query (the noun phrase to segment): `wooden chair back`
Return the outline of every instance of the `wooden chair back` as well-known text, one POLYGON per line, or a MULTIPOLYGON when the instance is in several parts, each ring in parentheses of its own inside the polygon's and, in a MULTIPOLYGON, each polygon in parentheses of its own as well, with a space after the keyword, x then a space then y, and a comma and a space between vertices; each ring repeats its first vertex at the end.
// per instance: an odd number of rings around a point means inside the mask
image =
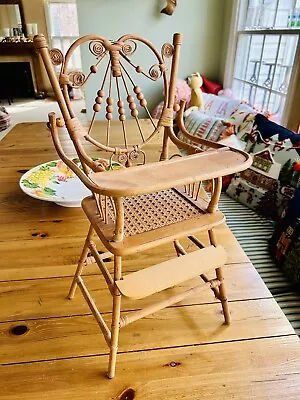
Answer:
POLYGON ((98 150, 108 152, 110 162, 114 160, 123 164, 127 167, 135 163, 144 163, 145 155, 143 148, 159 131, 163 126, 165 130, 161 153, 161 160, 168 159, 168 149, 167 143, 169 137, 176 144, 193 152, 197 152, 192 147, 178 140, 173 131, 173 124, 174 110, 179 111, 179 106, 174 104, 180 47, 182 42, 182 34, 176 33, 173 37, 173 43, 165 43, 159 52, 148 40, 136 35, 128 34, 114 41, 95 35, 87 35, 76 40, 71 46, 65 55, 58 49, 49 50, 45 37, 37 34, 34 39, 35 46, 41 55, 62 114, 63 119, 56 119, 50 115, 50 123, 57 150, 62 159, 74 170, 74 167, 62 152, 58 136, 55 131, 57 127, 65 125, 74 144, 77 153, 86 174, 91 169, 95 172, 103 170, 104 166, 96 162, 85 152, 83 143, 88 142, 95 146, 98 150), (70 88, 81 89, 91 83, 96 88, 91 121, 88 127, 83 127, 73 109, 69 94, 70 88), (164 97, 161 116, 157 121, 153 119, 149 110, 147 101, 140 83, 145 80, 149 80, 156 83, 158 91, 164 92, 164 97), (70 61, 80 46, 82 54, 93 57, 92 64, 87 74, 69 69, 70 61), (145 58, 145 49, 152 54, 153 63, 147 70, 139 63, 135 59, 136 54, 141 46, 141 56, 145 58), (136 134, 129 135, 136 141, 131 144, 127 134, 127 118, 135 120, 136 134), (152 129, 145 133, 140 122, 140 116, 149 118, 152 129), (96 119, 106 119, 106 127, 99 132, 94 129, 96 119), (114 118, 120 125, 119 130, 111 129, 114 118), (54 68, 61 68, 58 74, 54 68), (163 82, 159 86, 157 82, 163 82), (114 135, 117 130, 118 136, 114 135))

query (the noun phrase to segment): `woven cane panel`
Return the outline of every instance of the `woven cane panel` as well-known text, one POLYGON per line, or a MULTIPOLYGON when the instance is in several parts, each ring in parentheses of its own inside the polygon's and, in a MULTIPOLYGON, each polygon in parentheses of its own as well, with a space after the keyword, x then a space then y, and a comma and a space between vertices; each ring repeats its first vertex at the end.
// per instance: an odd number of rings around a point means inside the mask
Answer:
MULTIPOLYGON (((132 197, 124 198, 125 224, 124 236, 131 236, 176 223, 192 218, 199 217, 201 214, 201 210, 196 206, 188 201, 182 196, 172 189, 169 189, 154 193, 132 197)), ((112 213, 109 214, 112 218, 112 213)))

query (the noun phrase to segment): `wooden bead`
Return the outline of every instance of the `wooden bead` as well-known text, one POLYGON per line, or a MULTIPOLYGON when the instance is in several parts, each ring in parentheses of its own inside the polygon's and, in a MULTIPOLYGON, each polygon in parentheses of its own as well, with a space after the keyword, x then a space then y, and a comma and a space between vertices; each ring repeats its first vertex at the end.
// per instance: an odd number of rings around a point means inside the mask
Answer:
POLYGON ((125 121, 126 120, 126 116, 124 115, 120 115, 119 118, 120 121, 125 121))
POLYGON ((110 105, 109 104, 106 108, 107 113, 112 113, 113 109, 114 108, 110 105))
POLYGON ((96 104, 98 103, 94 104, 93 109, 95 112, 99 112, 101 108, 100 104, 96 104))
POLYGON ((133 96, 132 95, 128 95, 127 98, 128 103, 133 103, 135 100, 133 96))
POLYGON ((97 95, 103 98, 105 94, 104 90, 100 89, 102 90, 98 90, 97 95))
POLYGON ((108 97, 106 100, 106 102, 108 105, 112 105, 113 104, 113 100, 112 97, 108 97))
POLYGON ((141 66, 137 66, 136 68, 136 72, 141 73, 142 71, 142 67, 141 66))
POLYGON ((119 107, 118 110, 119 114, 121 115, 125 114, 125 109, 123 107, 119 107))
POLYGON ((118 107, 123 107, 124 106, 124 102, 120 100, 117 102, 118 107))
POLYGON ((141 92, 137 94, 138 101, 139 100, 143 100, 144 98, 143 92, 142 94, 141 92))
POLYGON ((146 107, 147 106, 147 102, 146 99, 142 99, 140 102, 140 104, 142 107, 146 107))
POLYGON ((113 118, 113 117, 112 113, 106 113, 106 119, 108 120, 112 120, 113 118))
POLYGON ((95 98, 95 102, 99 104, 102 104, 103 100, 103 98, 98 96, 98 97, 95 98))
POLYGON ((136 104, 134 103, 130 103, 129 106, 130 109, 132 110, 136 109, 136 104))
POLYGON ((135 109, 131 111, 131 115, 134 117, 137 117, 138 115, 138 111, 139 110, 135 109))
POLYGON ((99 70, 98 69, 96 65, 92 65, 90 68, 91 73, 95 73, 99 70))
POLYGON ((180 105, 178 104, 174 104, 173 109, 176 113, 177 112, 180 110, 180 105))
POLYGON ((135 86, 134 88, 134 92, 137 94, 141 92, 141 88, 139 86, 135 86))
POLYGON ((66 124, 65 123, 63 118, 57 118, 56 120, 56 124, 58 127, 62 127, 66 124))

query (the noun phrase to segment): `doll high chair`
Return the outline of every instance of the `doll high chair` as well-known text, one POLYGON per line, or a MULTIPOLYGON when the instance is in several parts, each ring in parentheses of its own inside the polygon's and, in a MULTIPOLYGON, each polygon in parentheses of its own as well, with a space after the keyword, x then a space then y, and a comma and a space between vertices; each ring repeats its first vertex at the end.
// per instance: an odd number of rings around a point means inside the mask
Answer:
POLYGON ((44 35, 36 35, 33 42, 41 55, 62 113, 62 118, 57 119, 54 113, 49 114, 50 129, 55 147, 60 157, 91 191, 91 195, 82 201, 82 208, 91 223, 69 294, 69 298, 73 297, 78 285, 102 332, 110 350, 108 373, 109 378, 114 378, 120 328, 198 292, 206 286, 210 287, 215 297, 220 300, 226 324, 230 323, 230 317, 221 267, 226 263, 226 253, 222 246, 217 245, 214 227, 224 222, 224 215, 217 209, 221 188, 221 176, 248 168, 252 161, 246 153, 191 136, 185 129, 182 121, 184 104, 174 106, 174 93, 182 36, 178 33, 173 36, 173 44, 165 43, 160 53, 147 39, 134 35, 124 35, 115 42, 96 35, 87 35, 75 41, 64 57, 58 49, 49 51, 44 35), (90 260, 97 263, 105 281, 113 302, 111 325, 106 324, 83 280, 82 271, 90 260), (80 88, 89 80, 99 75, 101 70, 102 76, 97 78, 94 83, 97 92, 93 108, 94 113, 89 128, 84 128, 75 115, 69 97, 68 86, 80 88), (142 251, 156 248, 168 242, 175 250, 173 258, 128 274, 122 273, 122 261, 125 256, 134 257, 142 251), (165 97, 162 115, 158 121, 151 118, 142 89, 137 83, 142 79, 154 82, 162 81, 165 97), (189 280, 199 276, 199 285, 140 309, 139 300, 189 280), (68 70, 70 58, 79 45, 86 46, 86 54, 91 53, 95 60, 88 74, 68 70), (65 125, 83 167, 74 164, 64 151, 59 138, 59 131, 65 125), (163 135, 159 161, 147 163, 146 144, 157 139, 161 130, 163 135), (155 60, 150 70, 145 70, 134 59, 140 47, 148 50, 155 60), (215 185, 209 201, 200 198, 202 180, 212 180, 215 185), (177 114, 177 122, 182 132, 196 145, 190 145, 178 139, 173 130, 174 109, 177 114), (121 315, 121 300, 128 298, 137 300, 137 310, 121 315), (90 146, 108 154, 106 163, 93 160, 90 154, 90 146), (184 150, 190 155, 169 157, 169 142, 184 150), (106 119, 105 128, 97 132, 96 116, 102 110, 106 119), (206 247, 194 234, 206 230, 211 244, 206 247), (97 235, 106 249, 104 255, 99 253, 92 239, 93 234, 97 235), (198 248, 189 253, 179 241, 186 237, 198 248), (148 117, 148 131, 144 131, 144 125, 139 118, 141 109, 148 117), (123 165, 119 170, 109 171, 114 160, 123 165), (108 257, 113 258, 113 273, 109 271, 106 261, 108 257), (128 123, 135 126, 135 135, 128 135, 128 123), (52 64, 62 66, 58 79, 52 64), (216 270, 214 279, 209 279, 206 272, 216 270), (119 129, 114 129, 114 110, 119 129), (167 65, 167 58, 171 59, 170 74, 167 65), (206 145, 206 150, 201 149, 199 145, 206 145))

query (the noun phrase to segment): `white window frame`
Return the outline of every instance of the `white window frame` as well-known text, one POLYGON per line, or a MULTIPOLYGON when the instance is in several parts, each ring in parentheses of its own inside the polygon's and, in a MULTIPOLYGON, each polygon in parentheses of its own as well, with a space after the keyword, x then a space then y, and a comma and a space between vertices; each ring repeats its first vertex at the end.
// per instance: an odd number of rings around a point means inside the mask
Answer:
POLYGON ((298 34, 299 36, 294 62, 292 70, 288 92, 287 94, 281 122, 284 125, 288 125, 290 116, 293 111, 291 107, 295 107, 293 100, 296 91, 299 90, 298 86, 300 85, 299 81, 300 73, 300 29, 296 28, 290 29, 258 29, 253 30, 247 29, 239 29, 239 17, 240 13, 244 13, 247 8, 247 0, 232 0, 232 9, 227 50, 224 75, 224 87, 232 87, 233 83, 235 62, 236 53, 239 35, 243 34, 274 34, 278 35, 293 34, 298 34))
MULTIPOLYGON (((49 4, 52 3, 72 3, 76 4, 76 0, 44 0, 44 5, 46 20, 48 33, 50 45, 52 47, 54 47, 54 43, 53 45, 54 40, 59 40, 61 41, 65 39, 66 40, 70 40, 70 43, 74 42, 79 36, 52 36, 51 33, 51 26, 49 10, 49 4)), ((79 66, 74 68, 74 69, 79 70, 81 69, 81 65, 79 68, 79 66)))

